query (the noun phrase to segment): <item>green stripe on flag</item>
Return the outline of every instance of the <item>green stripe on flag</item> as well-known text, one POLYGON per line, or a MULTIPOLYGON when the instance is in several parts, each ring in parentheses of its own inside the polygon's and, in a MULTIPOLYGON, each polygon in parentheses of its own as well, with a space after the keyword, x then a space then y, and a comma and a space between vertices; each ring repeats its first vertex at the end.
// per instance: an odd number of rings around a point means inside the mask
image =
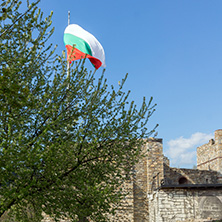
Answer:
POLYGON ((68 33, 64 33, 64 41, 65 45, 71 45, 71 46, 75 45, 75 47, 84 53, 88 54, 92 56, 91 48, 90 47, 88 43, 82 39, 73 35, 68 33))

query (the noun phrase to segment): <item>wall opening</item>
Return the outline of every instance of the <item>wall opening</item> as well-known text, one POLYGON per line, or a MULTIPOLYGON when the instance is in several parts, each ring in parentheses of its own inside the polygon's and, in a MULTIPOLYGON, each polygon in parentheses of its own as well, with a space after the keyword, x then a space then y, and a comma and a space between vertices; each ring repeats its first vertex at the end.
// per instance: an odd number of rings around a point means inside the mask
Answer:
POLYGON ((187 184, 188 182, 187 178, 183 177, 182 177, 178 180, 179 184, 187 184))

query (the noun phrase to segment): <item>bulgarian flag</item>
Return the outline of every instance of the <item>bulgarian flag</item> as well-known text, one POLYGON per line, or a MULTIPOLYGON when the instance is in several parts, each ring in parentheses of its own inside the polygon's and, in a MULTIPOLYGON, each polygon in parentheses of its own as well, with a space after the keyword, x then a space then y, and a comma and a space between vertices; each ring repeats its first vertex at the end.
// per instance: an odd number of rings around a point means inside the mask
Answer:
POLYGON ((67 58, 70 62, 76 60, 80 59, 87 58, 89 59, 97 70, 100 66, 105 67, 105 55, 104 50, 102 46, 96 38, 91 34, 79 26, 80 25, 73 24, 67 26, 64 32, 64 41, 67 51, 67 58))

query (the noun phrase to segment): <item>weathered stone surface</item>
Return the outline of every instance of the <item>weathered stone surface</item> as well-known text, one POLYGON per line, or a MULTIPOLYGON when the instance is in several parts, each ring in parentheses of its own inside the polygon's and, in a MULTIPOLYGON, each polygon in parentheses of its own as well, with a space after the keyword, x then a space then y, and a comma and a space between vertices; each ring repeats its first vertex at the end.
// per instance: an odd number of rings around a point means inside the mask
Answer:
MULTIPOLYGON (((110 216, 110 222, 177 222, 181 221, 190 222, 209 222, 217 219, 222 221, 222 130, 215 130, 215 139, 212 139, 206 144, 197 148, 197 169, 188 169, 174 168, 170 167, 169 159, 163 155, 162 139, 148 139, 146 144, 143 148, 144 157, 133 167, 134 177, 123 185, 124 190, 129 193, 119 205, 118 209, 115 216, 110 216)), ((45 216, 45 219, 41 222, 53 222, 50 218, 45 216)), ((70 222, 67 220, 61 220, 61 222, 70 222)))
POLYGON ((215 131, 215 138, 214 140, 210 140, 209 143, 203 145, 197 148, 197 169, 202 170, 207 170, 214 171, 218 172, 218 180, 221 184, 222 182, 222 131, 221 129, 215 131))
POLYGON ((191 221, 195 221, 217 220, 222 219, 222 190, 212 189, 203 190, 201 189, 194 190, 190 189, 160 189, 149 196, 149 221, 152 222, 156 221, 158 222, 191 221))
POLYGON ((219 174, 218 172, 214 171, 205 170, 193 169, 173 168, 170 167, 164 164, 164 184, 172 185, 173 184, 182 184, 183 181, 183 184, 218 184, 219 182, 218 178, 219 174), (186 178, 186 182, 184 179, 182 182, 181 178, 186 178))

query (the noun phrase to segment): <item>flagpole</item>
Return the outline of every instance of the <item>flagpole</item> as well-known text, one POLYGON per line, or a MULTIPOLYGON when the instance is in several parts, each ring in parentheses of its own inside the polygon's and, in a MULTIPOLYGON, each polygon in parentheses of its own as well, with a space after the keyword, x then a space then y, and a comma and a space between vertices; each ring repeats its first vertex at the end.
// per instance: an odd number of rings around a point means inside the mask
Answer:
POLYGON ((68 25, 70 25, 70 11, 68 11, 68 25))
MULTIPOLYGON (((70 72, 70 62, 68 60, 68 52, 67 54, 67 81, 68 79, 67 92, 69 89, 69 84, 70 80, 69 82, 70 72)), ((70 25, 70 11, 68 11, 68 25, 70 25)), ((69 101, 67 104, 67 108, 70 108, 69 107, 69 101)), ((69 133, 67 129, 67 126, 66 129, 65 129, 67 133, 68 135, 69 133)), ((68 113, 68 109, 67 110, 68 113)), ((68 98, 67 99, 68 101, 68 98)))
MULTIPOLYGON (((67 78, 69 78, 70 74, 70 63, 67 58, 67 78)), ((68 25, 70 25, 70 11, 68 11, 68 25)), ((67 54, 67 56, 68 56, 68 55, 67 54)), ((68 86, 68 88, 69 88, 69 87, 68 86)))

